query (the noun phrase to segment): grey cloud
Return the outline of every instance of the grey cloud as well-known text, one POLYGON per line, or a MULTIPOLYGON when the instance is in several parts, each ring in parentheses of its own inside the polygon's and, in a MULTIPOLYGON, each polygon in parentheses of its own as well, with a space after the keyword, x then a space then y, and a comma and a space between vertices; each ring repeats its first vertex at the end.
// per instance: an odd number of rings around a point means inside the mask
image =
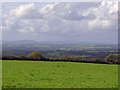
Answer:
POLYGON ((79 21, 80 20, 84 20, 95 19, 96 17, 97 16, 90 14, 92 15, 84 16, 79 14, 78 12, 74 11, 68 11, 68 13, 67 11, 63 17, 64 19, 71 20, 75 20, 79 21))

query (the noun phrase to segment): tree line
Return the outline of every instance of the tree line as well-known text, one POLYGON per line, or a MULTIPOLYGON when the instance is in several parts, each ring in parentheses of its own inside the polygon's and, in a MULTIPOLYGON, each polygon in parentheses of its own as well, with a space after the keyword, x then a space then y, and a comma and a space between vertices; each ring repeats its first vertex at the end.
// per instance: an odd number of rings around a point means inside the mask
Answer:
POLYGON ((18 55, 20 56, 11 55, 2 55, 2 60, 26 60, 30 61, 28 60, 35 61, 60 61, 75 62, 79 62, 92 63, 96 63, 111 64, 120 64, 120 59, 119 61, 120 57, 120 56, 116 54, 111 54, 105 57, 104 59, 98 58, 87 59, 83 58, 77 58, 76 56, 66 55, 62 55, 61 57, 57 58, 52 58, 44 57, 41 52, 35 51, 37 52, 33 52, 27 55, 28 56, 24 55, 18 55))

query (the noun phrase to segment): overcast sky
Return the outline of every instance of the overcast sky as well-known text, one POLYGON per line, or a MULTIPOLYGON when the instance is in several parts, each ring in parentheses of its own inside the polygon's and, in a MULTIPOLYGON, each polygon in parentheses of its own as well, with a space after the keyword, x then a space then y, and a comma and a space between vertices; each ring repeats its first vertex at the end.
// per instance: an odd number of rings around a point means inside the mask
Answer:
POLYGON ((118 3, 116 2, 92 2, 86 3, 88 2, 82 3, 84 2, 70 3, 65 3, 61 2, 55 3, 47 3, 49 2, 41 3, 26 3, 28 2, 22 3, 17 3, 13 2, 15 3, 3 3, 2 24, 3 40, 27 40, 46 41, 61 41, 65 40, 74 41, 96 42, 105 43, 117 43, 118 41, 118 3))

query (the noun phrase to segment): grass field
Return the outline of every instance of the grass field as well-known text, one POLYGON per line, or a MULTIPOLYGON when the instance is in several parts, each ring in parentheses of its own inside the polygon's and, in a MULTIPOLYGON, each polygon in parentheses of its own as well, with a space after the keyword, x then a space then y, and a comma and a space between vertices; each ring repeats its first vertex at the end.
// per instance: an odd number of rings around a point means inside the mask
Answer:
POLYGON ((113 88, 118 87, 118 65, 97 64, 85 63, 64 62, 53 62, 35 61, 3 61, 2 66, 3 64, 3 71, 2 75, 3 79, 3 88, 113 88))

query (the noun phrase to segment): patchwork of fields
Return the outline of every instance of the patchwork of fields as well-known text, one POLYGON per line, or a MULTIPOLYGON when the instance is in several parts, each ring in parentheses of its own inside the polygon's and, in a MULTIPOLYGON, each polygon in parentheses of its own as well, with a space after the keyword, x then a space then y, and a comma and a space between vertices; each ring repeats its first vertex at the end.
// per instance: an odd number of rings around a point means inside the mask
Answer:
POLYGON ((118 65, 99 64, 83 63, 65 62, 53 62, 35 61, 3 61, 2 66, 3 72, 2 74, 3 80, 2 79, 3 84, 3 88, 113 88, 118 87, 118 65))

